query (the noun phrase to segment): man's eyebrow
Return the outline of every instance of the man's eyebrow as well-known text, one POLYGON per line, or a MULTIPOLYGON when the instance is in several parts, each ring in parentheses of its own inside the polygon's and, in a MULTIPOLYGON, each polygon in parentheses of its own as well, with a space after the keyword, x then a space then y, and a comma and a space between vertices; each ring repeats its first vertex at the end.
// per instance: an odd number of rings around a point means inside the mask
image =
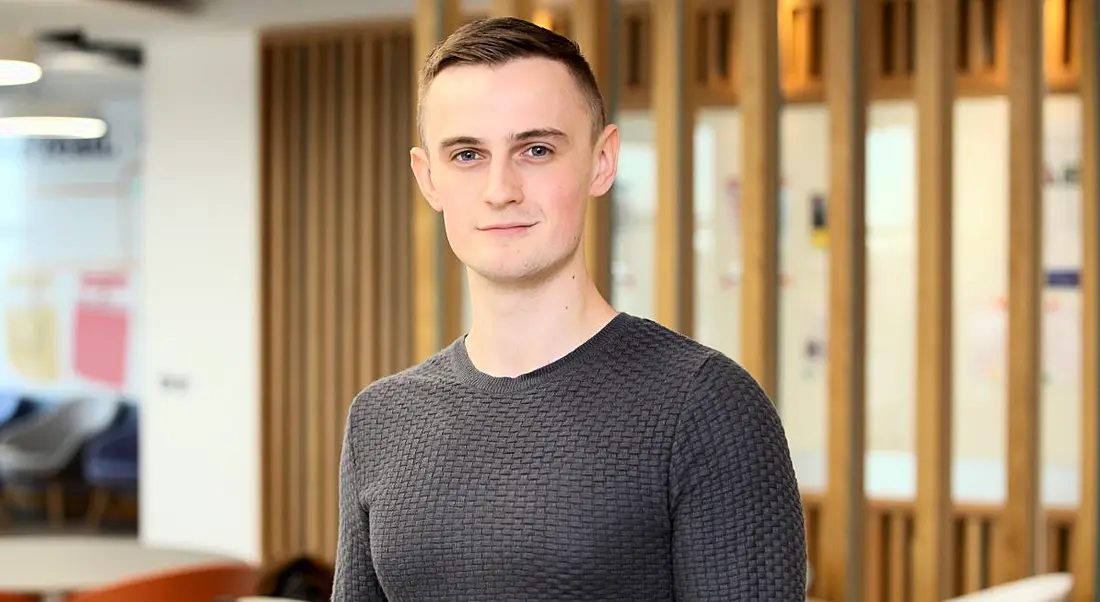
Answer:
POLYGON ((512 141, 519 142, 535 139, 558 138, 568 139, 568 136, 563 132, 555 128, 537 128, 517 133, 510 137, 512 141))
POLYGON ((477 138, 468 136, 457 136, 445 139, 440 143, 439 148, 443 150, 458 146, 483 146, 483 141, 477 138))
MULTIPOLYGON (((568 139, 568 136, 562 131, 557 128, 536 128, 516 133, 509 137, 511 142, 521 142, 536 139, 546 139, 551 138, 568 139)), ((470 136, 457 136, 444 139, 438 147, 443 150, 459 146, 471 146, 475 147, 484 146, 484 141, 478 138, 470 136)))

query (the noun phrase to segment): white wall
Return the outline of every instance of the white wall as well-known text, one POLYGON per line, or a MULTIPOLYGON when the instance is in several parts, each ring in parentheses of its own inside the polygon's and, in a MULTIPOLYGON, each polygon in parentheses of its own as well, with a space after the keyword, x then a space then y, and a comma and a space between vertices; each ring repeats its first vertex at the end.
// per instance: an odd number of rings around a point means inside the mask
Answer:
POLYGON ((0 139, 0 314, 0 390, 17 392, 48 403, 73 394, 124 395, 132 401, 140 400, 141 351, 139 347, 141 319, 135 303, 140 286, 138 236, 140 206, 141 138, 141 106, 138 98, 101 103, 97 108, 108 124, 108 136, 95 142, 96 152, 87 152, 92 145, 86 141, 28 141, 20 139, 0 139))
POLYGON ((143 251, 146 367, 142 427, 141 539, 148 544, 194 548, 233 554, 257 562, 260 556, 259 320, 260 314, 258 87, 258 38, 253 31, 239 31, 187 37, 153 38, 147 45, 146 118, 147 141, 143 251), (166 387, 165 377, 179 380, 166 387))

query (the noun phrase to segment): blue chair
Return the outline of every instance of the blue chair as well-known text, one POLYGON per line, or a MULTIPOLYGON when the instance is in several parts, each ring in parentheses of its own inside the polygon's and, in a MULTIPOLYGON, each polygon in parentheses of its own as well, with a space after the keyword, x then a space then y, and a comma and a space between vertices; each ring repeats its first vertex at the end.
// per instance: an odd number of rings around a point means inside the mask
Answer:
POLYGON ((79 455, 86 443, 112 424, 118 412, 119 403, 116 399, 90 398, 69 399, 50 408, 39 411, 0 432, 0 478, 5 482, 5 488, 16 486, 32 488, 45 488, 50 524, 59 527, 63 525, 67 483, 80 467, 79 455))
POLYGON ((0 391, 0 428, 5 427, 22 418, 34 412, 36 405, 31 399, 13 392, 0 391))
POLYGON ((120 406, 118 414, 112 425, 88 442, 83 451, 83 478, 92 488, 92 496, 86 520, 89 529, 98 529, 115 492, 130 493, 136 491, 139 478, 139 413, 136 405, 125 403, 120 406))
MULTIPOLYGON (((22 419, 34 413, 40 407, 37 403, 29 398, 10 391, 0 391, 0 432, 7 427, 18 424, 22 419)), ((3 482, 0 480, 0 526, 10 522, 3 496, 3 482)))

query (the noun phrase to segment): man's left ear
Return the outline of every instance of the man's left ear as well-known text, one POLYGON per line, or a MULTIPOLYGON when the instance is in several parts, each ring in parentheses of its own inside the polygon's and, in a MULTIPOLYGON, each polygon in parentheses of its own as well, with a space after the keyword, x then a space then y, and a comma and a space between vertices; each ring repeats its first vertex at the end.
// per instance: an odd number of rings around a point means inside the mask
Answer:
POLYGON ((618 128, 613 124, 608 124, 601 133, 596 143, 595 150, 593 176, 590 186, 589 197, 601 197, 610 190, 616 176, 620 146, 620 137, 618 128))
POLYGON ((442 206, 439 200, 432 178, 430 162, 426 150, 419 147, 415 147, 410 150, 410 166, 422 194, 433 209, 437 212, 442 212, 442 206))

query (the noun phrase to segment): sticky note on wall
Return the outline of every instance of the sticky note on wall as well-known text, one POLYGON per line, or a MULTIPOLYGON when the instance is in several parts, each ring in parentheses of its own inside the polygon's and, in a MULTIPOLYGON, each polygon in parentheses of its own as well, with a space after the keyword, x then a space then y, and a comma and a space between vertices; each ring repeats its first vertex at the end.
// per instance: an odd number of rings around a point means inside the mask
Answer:
POLYGON ((81 277, 77 303, 74 309, 73 371, 81 377, 112 388, 123 388, 127 377, 126 372, 130 323, 128 293, 129 279, 126 273, 89 273, 81 277))

